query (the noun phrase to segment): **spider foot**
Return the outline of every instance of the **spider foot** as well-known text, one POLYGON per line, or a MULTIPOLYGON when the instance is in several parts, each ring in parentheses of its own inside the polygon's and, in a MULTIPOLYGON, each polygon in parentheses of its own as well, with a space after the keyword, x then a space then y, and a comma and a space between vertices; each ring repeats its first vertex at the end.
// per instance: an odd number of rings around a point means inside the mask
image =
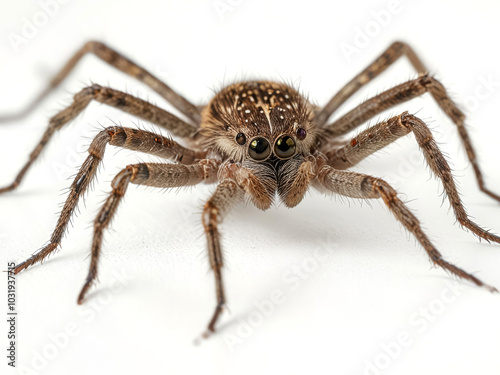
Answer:
MULTIPOLYGON (((211 335, 215 333, 215 330, 212 330, 208 329, 204 331, 201 336, 201 339, 208 339, 211 335)), ((201 340, 197 339, 195 341, 196 344, 200 344, 201 342, 201 340)))
POLYGON ((97 274, 95 269, 92 269, 89 273, 87 277, 86 281, 81 290, 78 297, 77 302, 80 306, 82 304, 88 291, 93 284, 96 278, 97 274))
POLYGON ((468 279, 478 286, 484 288, 490 292, 493 293, 498 293, 498 289, 492 286, 485 283, 479 279, 472 275, 469 274, 464 278, 468 279))
POLYGON ((210 336, 216 332, 215 327, 215 325, 218 319, 221 314, 226 308, 225 304, 223 303, 218 303, 215 310, 212 318, 210 321, 206 331, 202 334, 202 338, 207 340, 210 336))
POLYGON ((83 302, 88 291, 92 285, 93 280, 88 278, 87 279, 79 294, 77 301, 77 302, 79 305, 83 304, 83 302))
POLYGON ((27 268, 39 262, 41 263, 50 253, 56 249, 59 244, 57 243, 50 243, 32 256, 19 264, 14 268, 14 274, 17 274, 27 268))
POLYGON ((459 220, 460 224, 464 227, 468 229, 480 239, 483 239, 489 242, 495 242, 500 244, 500 237, 478 226, 478 225, 471 221, 467 219, 468 220, 459 220))
POLYGON ((19 184, 18 182, 14 182, 7 186, 0 188, 0 194, 14 190, 19 184))
POLYGON ((481 280, 475 276, 452 264, 442 258, 440 254, 438 254, 431 258, 435 266, 439 266, 439 267, 463 280, 467 280, 473 283, 478 286, 486 289, 492 293, 498 293, 498 289, 494 287, 485 283, 481 280))
POLYGON ((484 285, 485 288, 492 293, 499 293, 498 289, 492 286, 488 285, 484 285))

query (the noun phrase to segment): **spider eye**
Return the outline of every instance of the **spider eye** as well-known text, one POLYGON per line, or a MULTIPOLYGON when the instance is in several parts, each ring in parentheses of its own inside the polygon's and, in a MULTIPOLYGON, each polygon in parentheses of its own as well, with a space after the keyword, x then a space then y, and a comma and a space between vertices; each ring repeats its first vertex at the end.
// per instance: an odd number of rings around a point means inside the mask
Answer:
POLYGON ((244 145, 246 141, 246 137, 243 133, 239 133, 237 134, 235 139, 238 144, 243 145, 244 145))
POLYGON ((264 138, 256 138, 250 142, 249 149, 249 154, 252 159, 259 161, 266 159, 270 154, 271 151, 270 148, 269 142, 264 138))
POLYGON ((306 138, 307 134, 306 130, 302 128, 298 128, 296 131, 296 135, 299 140, 304 140, 306 138))
POLYGON ((279 138, 276 142, 274 148, 275 155, 282 159, 286 159, 289 158, 295 154, 296 150, 296 146, 295 142, 293 138, 287 135, 284 135, 279 138))

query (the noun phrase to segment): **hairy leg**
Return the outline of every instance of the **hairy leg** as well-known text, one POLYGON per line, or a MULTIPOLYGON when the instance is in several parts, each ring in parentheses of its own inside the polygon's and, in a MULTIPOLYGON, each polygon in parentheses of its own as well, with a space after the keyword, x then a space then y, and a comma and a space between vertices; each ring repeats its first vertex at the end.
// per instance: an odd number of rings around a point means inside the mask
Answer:
POLYGON ((469 218, 462 203, 454 182, 450 167, 437 145, 427 125, 418 118, 406 112, 400 115, 378 124, 364 131, 357 136, 346 146, 326 154, 329 165, 337 169, 348 169, 363 159, 405 135, 413 133, 418 144, 423 153, 426 160, 433 173, 441 180, 456 217, 460 224, 467 228, 480 238, 500 243, 500 237, 496 236, 481 228, 469 218))
POLYGON ((243 199, 243 191, 234 180, 224 179, 217 187, 214 193, 204 206, 202 220, 207 240, 210 264, 215 276, 217 305, 208 326, 208 330, 204 334, 205 338, 209 336, 211 332, 215 332, 215 325, 223 310, 226 301, 225 298, 222 280, 222 270, 223 262, 219 234, 218 229, 218 225, 225 215, 234 204, 243 199))
POLYGON ((15 120, 23 117, 29 113, 33 109, 66 78, 82 57, 88 53, 92 53, 99 58, 117 69, 131 76, 144 83, 163 97, 181 112, 198 125, 201 119, 200 112, 197 107, 175 92, 166 84, 146 70, 106 45, 100 42, 94 41, 88 41, 83 47, 79 49, 60 71, 51 81, 48 87, 40 93, 38 97, 24 110, 17 114, 0 117, 0 122, 15 120))
POLYGON ((71 186, 70 191, 59 217, 56 227, 50 239, 49 243, 26 260, 15 267, 14 271, 16 274, 28 267, 36 263, 41 261, 58 248, 71 217, 78 203, 79 199, 85 192, 96 174, 99 165, 104 155, 106 144, 146 153, 162 157, 193 162, 195 161, 195 152, 185 148, 170 139, 166 139, 159 135, 141 130, 117 127, 109 127, 98 134, 94 139, 89 147, 89 155, 82 165, 71 186))
POLYGON ((376 199, 381 198, 392 213, 403 225, 418 241, 426 251, 434 265, 439 266, 445 270, 463 279, 469 280, 477 285, 485 288, 492 292, 497 292, 497 289, 484 283, 474 276, 446 261, 438 250, 434 246, 421 228, 420 222, 398 197, 396 191, 388 184, 384 181, 370 176, 354 172, 337 170, 329 166, 325 165, 319 169, 316 182, 316 186, 321 190, 354 198, 367 199, 376 199))
POLYGON ((41 139, 30 155, 28 160, 11 184, 0 189, 0 194, 15 189, 20 183, 28 170, 41 153, 55 132, 59 130, 67 124, 83 111, 92 100, 117 108, 164 128, 173 134, 182 137, 187 137, 193 134, 197 128, 191 124, 187 123, 168 112, 145 101, 128 94, 109 88, 98 86, 100 85, 93 85, 84 89, 74 96, 73 103, 69 106, 50 119, 49 124, 41 139))
POLYGON ((130 165, 117 174, 111 183, 112 191, 97 216, 94 222, 94 232, 92 244, 90 268, 84 285, 82 288, 78 298, 78 304, 82 303, 89 289, 97 278, 99 257, 100 257, 103 235, 103 231, 107 228, 113 217, 119 204, 125 193, 129 183, 162 188, 182 187, 195 185, 203 181, 210 181, 215 180, 217 171, 217 166, 215 162, 207 160, 203 160, 198 163, 190 165, 163 164, 153 163, 145 163, 130 165))
POLYGON ((366 101, 331 124, 324 128, 326 138, 329 138, 345 134, 349 132, 386 109, 419 96, 427 92, 431 93, 434 98, 440 107, 456 125, 469 160, 472 165, 480 190, 494 199, 500 201, 500 196, 486 188, 473 146, 464 124, 465 116, 450 98, 441 83, 433 78, 425 75, 413 80, 409 81, 386 91, 366 101))
POLYGON ((365 70, 360 73, 349 82, 327 103, 315 117, 315 119, 319 126, 324 125, 330 116, 350 97, 362 87, 388 68, 392 64, 399 59, 402 55, 406 55, 410 62, 420 75, 427 73, 427 70, 414 51, 405 43, 398 41, 392 44, 384 53, 368 66, 365 70))

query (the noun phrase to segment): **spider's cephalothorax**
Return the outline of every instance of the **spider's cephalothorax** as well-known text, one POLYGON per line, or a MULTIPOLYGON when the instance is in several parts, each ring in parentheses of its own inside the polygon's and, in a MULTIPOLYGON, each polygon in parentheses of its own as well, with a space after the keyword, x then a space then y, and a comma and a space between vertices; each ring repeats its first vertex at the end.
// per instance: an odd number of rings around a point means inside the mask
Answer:
POLYGON ((254 173, 256 177, 265 184, 267 199, 259 200, 252 199, 257 206, 264 209, 271 203, 276 191, 287 206, 292 207, 299 203, 302 197, 296 195, 297 180, 302 177, 301 173, 310 173, 299 168, 305 160, 313 151, 316 144, 317 133, 313 120, 313 109, 307 100, 294 89, 286 84, 264 81, 251 81, 233 84, 221 90, 204 109, 200 129, 201 144, 203 148, 220 156, 222 160, 240 164, 254 173))
POLYGON ((469 218, 460 199, 449 167, 426 124, 417 117, 406 112, 374 125, 345 141, 345 136, 384 110, 429 91, 441 108, 457 126, 481 191, 500 202, 500 197, 486 188, 474 151, 464 124, 464 116, 438 81, 428 75, 425 67, 412 49, 404 43, 395 42, 376 60, 347 84, 322 108, 315 107, 289 85, 265 81, 240 82, 224 88, 205 106, 195 106, 147 71, 102 43, 92 41, 85 44, 52 81, 51 87, 44 91, 27 110, 17 115, 0 117, 0 121, 18 119, 27 113, 68 75, 79 59, 88 52, 146 84, 162 96, 186 117, 185 121, 161 108, 129 94, 95 84, 85 88, 75 96, 72 104, 50 119, 49 125, 24 166, 10 185, 0 189, 0 194, 15 189, 54 133, 72 120, 93 100, 112 106, 165 129, 172 135, 183 139, 190 149, 167 137, 143 130, 114 126, 102 130, 91 143, 88 156, 76 176, 49 243, 14 268, 15 274, 41 261, 57 249, 79 200, 95 177, 107 144, 146 153, 171 160, 171 163, 140 163, 127 166, 112 180, 112 191, 95 220, 91 262, 87 278, 78 298, 78 303, 82 303, 90 287, 96 279, 104 229, 108 226, 130 183, 163 188, 184 187, 203 183, 217 183, 216 189, 203 208, 202 220, 205 231, 210 262, 215 275, 217 304, 207 331, 212 333, 225 303, 221 269, 223 264, 218 225, 229 209, 246 198, 262 209, 268 209, 277 193, 287 207, 298 205, 311 185, 321 191, 359 199, 381 199, 396 218, 418 241, 428 254, 432 262, 453 274, 493 291, 497 290, 469 273, 447 262, 422 230, 418 220, 399 198, 397 193, 385 180, 347 170, 367 157, 402 137, 412 133, 431 170, 441 180, 458 222, 479 237, 500 244, 500 237, 481 228, 469 218), (345 101, 402 55, 406 55, 419 74, 418 78, 394 87, 366 101, 331 123, 328 119, 345 101))

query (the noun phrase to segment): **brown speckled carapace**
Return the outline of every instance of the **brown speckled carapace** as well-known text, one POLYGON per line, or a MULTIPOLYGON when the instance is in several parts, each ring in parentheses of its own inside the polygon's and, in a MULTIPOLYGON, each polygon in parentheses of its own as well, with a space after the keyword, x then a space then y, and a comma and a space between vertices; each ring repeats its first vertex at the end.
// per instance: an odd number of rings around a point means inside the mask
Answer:
POLYGON ((232 84, 220 90, 207 105, 195 106, 149 72, 102 43, 89 41, 72 58, 50 84, 26 110, 17 115, 0 117, 0 121, 13 121, 28 113, 62 81, 85 53, 92 53, 107 63, 146 84, 173 105, 188 120, 183 120, 168 111, 129 94, 95 84, 85 88, 74 96, 73 103, 52 117, 43 136, 12 183, 1 189, 0 194, 15 189, 54 133, 62 128, 82 112, 91 101, 97 101, 119 109, 162 128, 184 141, 185 147, 168 137, 142 130, 113 126, 102 130, 91 143, 88 156, 75 178, 49 243, 15 268, 15 274, 43 260, 60 246, 62 238, 79 200, 94 179, 107 145, 148 153, 172 161, 168 163, 140 163, 126 166, 112 181, 112 191, 95 219, 89 273, 77 301, 82 303, 88 290, 96 279, 103 235, 130 183, 163 188, 191 186, 201 183, 217 183, 215 190, 204 206, 202 220, 206 236, 210 263, 215 275, 217 303, 206 334, 212 332, 226 302, 222 280, 222 257, 218 227, 225 214, 237 203, 248 200, 264 211, 272 205, 276 197, 289 208, 299 204, 310 187, 329 193, 360 199, 381 199, 396 218, 418 241, 426 251, 433 263, 453 274, 492 291, 497 290, 472 275, 446 261, 422 230, 418 220, 399 198, 395 190, 385 180, 347 170, 370 155, 402 137, 412 134, 433 173, 441 180, 456 217, 460 224, 479 237, 500 244, 500 238, 481 228, 468 217, 456 188, 449 165, 439 149, 427 125, 419 118, 406 112, 379 123, 349 138, 344 137, 387 108, 429 92, 441 108, 456 125, 481 190, 499 202, 500 197, 486 188, 464 122, 465 117, 438 81, 427 74, 427 70, 411 48, 406 43, 396 42, 362 72, 349 82, 323 107, 315 106, 304 96, 288 84, 269 81, 249 81, 232 84), (394 87, 366 101, 330 123, 330 116, 350 97, 404 54, 419 74, 417 78, 394 87))
POLYGON ((298 92, 286 84, 264 81, 250 81, 234 84, 222 89, 203 110, 200 134, 203 140, 203 147, 213 149, 222 154, 227 155, 236 162, 243 162, 249 158, 248 151, 248 145, 251 140, 257 137, 262 137, 268 140, 273 146, 277 139, 283 135, 288 135, 296 138, 296 134, 299 129, 307 131, 307 137, 296 142, 297 154, 305 155, 314 147, 317 140, 317 130, 313 122, 314 107, 298 92), (247 143, 235 149, 234 144, 235 137, 241 132, 246 136, 247 143))

